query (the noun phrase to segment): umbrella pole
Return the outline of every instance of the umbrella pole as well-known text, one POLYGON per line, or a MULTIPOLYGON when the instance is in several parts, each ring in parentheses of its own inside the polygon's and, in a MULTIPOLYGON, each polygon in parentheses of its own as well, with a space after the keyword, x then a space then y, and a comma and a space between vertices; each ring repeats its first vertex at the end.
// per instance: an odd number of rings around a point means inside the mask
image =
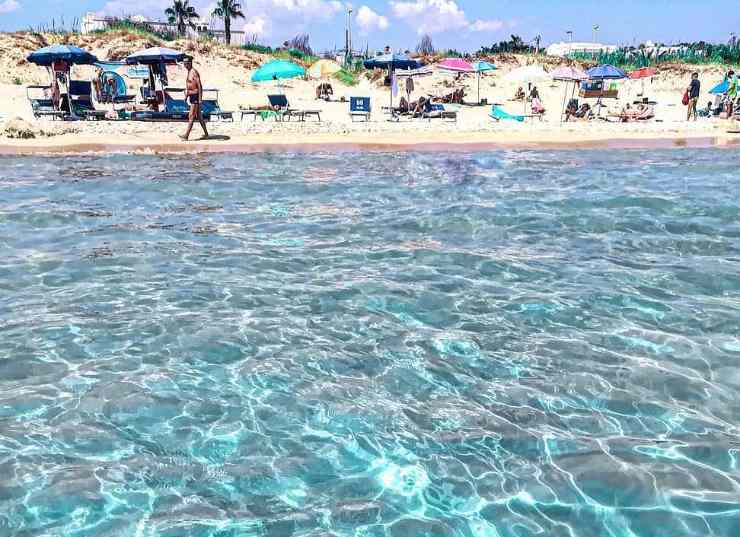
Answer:
POLYGON ((480 95, 480 77, 481 75, 479 70, 477 73, 477 104, 479 105, 481 104, 480 95))
POLYGON ((563 105, 563 109, 561 113, 560 122, 561 126, 562 125, 564 116, 565 115, 567 95, 568 94, 567 89, 568 91, 568 82, 566 81, 564 94, 563 105))

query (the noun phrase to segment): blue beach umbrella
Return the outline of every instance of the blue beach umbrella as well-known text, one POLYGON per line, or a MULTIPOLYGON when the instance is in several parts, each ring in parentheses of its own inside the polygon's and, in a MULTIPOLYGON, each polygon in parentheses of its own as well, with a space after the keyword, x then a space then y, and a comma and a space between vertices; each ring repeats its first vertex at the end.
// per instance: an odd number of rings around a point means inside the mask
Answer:
POLYGON ((130 65, 141 64, 149 65, 156 64, 172 64, 183 61, 187 56, 185 53, 164 47, 152 47, 134 53, 125 58, 126 63, 130 65))
POLYGON ((410 58, 406 54, 389 53, 366 60, 364 63, 365 68, 369 69, 373 69, 377 68, 394 70, 395 69, 414 69, 420 67, 420 63, 417 61, 410 58))
POLYGON ((729 89, 729 83, 727 79, 724 80, 709 91, 710 94, 726 94, 729 89))
MULTIPOLYGON (((363 64, 366 69, 374 69, 379 68, 388 70, 392 78, 392 72, 396 69, 406 70, 419 68, 422 65, 417 61, 410 58, 406 54, 390 53, 378 56, 365 61, 363 64)), ((395 116, 393 109, 393 80, 391 77, 390 100, 391 121, 395 116)))
POLYGON ((298 64, 285 60, 274 60, 265 64, 253 73, 251 80, 253 82, 260 82, 283 79, 287 79, 305 76, 305 69, 298 64))
POLYGON ((603 80, 607 79, 616 80, 628 78, 628 75, 623 70, 611 65, 600 65, 587 70, 586 73, 590 79, 597 79, 603 80))
POLYGON ((53 62, 60 61, 65 61, 70 64, 87 65, 95 63, 97 59, 94 55, 78 47, 70 45, 52 45, 39 49, 32 53, 27 57, 27 61, 42 66, 51 66, 53 62))

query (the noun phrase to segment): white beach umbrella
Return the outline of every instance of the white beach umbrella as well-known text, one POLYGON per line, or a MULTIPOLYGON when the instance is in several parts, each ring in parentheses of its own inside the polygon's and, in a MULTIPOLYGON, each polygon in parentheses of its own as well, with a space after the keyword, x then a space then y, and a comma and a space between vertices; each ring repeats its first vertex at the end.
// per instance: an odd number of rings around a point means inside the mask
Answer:
POLYGON ((503 79, 508 82, 533 83, 549 81, 551 78, 549 74, 539 65, 529 65, 517 68, 504 75, 503 79))

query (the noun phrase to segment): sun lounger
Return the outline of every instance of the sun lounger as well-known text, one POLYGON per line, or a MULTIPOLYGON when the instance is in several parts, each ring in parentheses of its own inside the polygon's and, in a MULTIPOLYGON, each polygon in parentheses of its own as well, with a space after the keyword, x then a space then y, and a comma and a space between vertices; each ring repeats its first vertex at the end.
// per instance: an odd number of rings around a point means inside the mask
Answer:
POLYGON ((281 94, 279 95, 268 95, 268 100, 272 108, 279 113, 279 118, 282 120, 286 118, 289 120, 293 117, 297 117, 299 121, 305 121, 306 116, 315 116, 321 122, 320 110, 302 110, 290 108, 286 95, 281 94))
POLYGON ((491 118, 497 121, 506 120, 511 120, 519 122, 524 122, 526 115, 514 115, 510 114, 499 107, 495 105, 492 108, 491 113, 489 114, 491 118))
POLYGON ((68 114, 66 112, 56 109, 51 98, 47 96, 51 94, 51 86, 27 86, 27 97, 32 108, 32 112, 35 118, 48 117, 52 119, 64 119, 68 114))
MULTIPOLYGON (((164 122, 173 121, 187 121, 189 112, 189 106, 184 98, 180 99, 175 99, 169 92, 182 91, 184 96, 184 90, 174 89, 168 89, 164 94, 164 103, 165 107, 164 111, 147 110, 141 111, 133 111, 130 118, 135 121, 160 121, 164 122)), ((146 98, 152 96, 142 91, 142 96, 146 98)))
POLYGON ((362 118, 366 121, 370 121, 371 109, 371 102, 369 97, 350 97, 350 110, 349 114, 353 123, 356 117, 362 118))
POLYGON ((204 95, 201 107, 203 115, 207 119, 217 118, 223 121, 227 120, 234 121, 233 112, 221 110, 218 100, 218 90, 214 89, 204 89, 203 91, 204 95))
POLYGON ((436 118, 440 119, 444 119, 453 122, 457 122, 457 111, 447 110, 443 104, 437 103, 432 103, 430 106, 431 109, 423 114, 422 117, 430 121, 436 118))

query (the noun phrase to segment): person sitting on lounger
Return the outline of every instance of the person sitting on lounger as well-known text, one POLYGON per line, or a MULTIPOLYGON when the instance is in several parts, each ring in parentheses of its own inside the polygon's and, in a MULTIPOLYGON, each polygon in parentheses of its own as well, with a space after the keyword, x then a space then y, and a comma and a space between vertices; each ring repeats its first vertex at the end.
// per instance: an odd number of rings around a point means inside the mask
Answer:
POLYGON ((413 108, 413 117, 421 117, 427 112, 431 111, 431 100, 422 96, 418 100, 413 108))
POLYGON ((534 101, 534 99, 538 99, 540 98, 538 90, 536 86, 533 86, 530 92, 529 99, 532 101, 534 101))
POLYGON ((578 99, 571 98, 568 103, 565 110, 565 120, 566 122, 574 118, 575 118, 577 112, 579 108, 578 103, 578 99))
POLYGON ((545 109, 542 103, 539 98, 540 97, 534 97, 532 100, 531 106, 532 110, 532 114, 539 115, 541 115, 545 113, 545 109))
POLYGON ((712 103, 710 100, 707 104, 706 108, 700 109, 698 113, 700 117, 712 117, 713 113, 712 103))
POLYGON ((317 86, 316 91, 316 99, 321 100, 329 101, 333 93, 333 89, 330 83, 324 82, 317 86))
POLYGON ((591 106, 587 103, 583 103, 578 110, 575 115, 575 119, 586 120, 590 119, 591 113, 591 106))
POLYGON ((517 90, 513 99, 515 101, 521 101, 525 99, 526 95, 523 89, 524 88, 520 86, 517 90))

